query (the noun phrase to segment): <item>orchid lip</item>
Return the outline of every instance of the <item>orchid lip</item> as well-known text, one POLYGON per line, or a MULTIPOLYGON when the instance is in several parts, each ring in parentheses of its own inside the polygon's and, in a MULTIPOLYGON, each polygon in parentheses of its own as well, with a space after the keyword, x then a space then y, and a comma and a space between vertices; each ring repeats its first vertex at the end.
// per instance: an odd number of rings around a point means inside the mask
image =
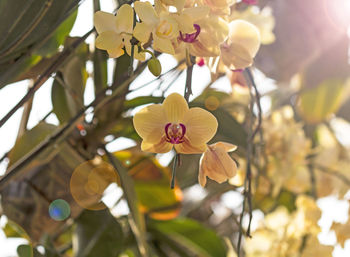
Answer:
POLYGON ((179 124, 167 123, 165 127, 166 141, 172 144, 179 144, 183 142, 184 142, 184 137, 186 132, 186 128, 184 124, 180 123, 179 124))
POLYGON ((201 29, 199 25, 197 24, 195 24, 193 25, 196 31, 197 32, 192 33, 188 33, 184 34, 180 31, 180 34, 179 39, 184 42, 188 43, 192 43, 198 40, 197 39, 197 38, 200 33, 201 29))

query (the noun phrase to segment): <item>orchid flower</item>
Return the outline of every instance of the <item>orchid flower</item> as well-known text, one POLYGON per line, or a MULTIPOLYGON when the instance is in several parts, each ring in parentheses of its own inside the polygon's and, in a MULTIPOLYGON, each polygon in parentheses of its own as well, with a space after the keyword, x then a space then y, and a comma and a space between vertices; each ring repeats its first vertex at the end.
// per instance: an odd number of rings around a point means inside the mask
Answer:
POLYGON ((135 11, 141 20, 141 23, 137 23, 134 29, 134 37, 143 43, 147 43, 152 33, 153 40, 153 48, 158 51, 170 54, 175 54, 174 48, 172 44, 171 40, 177 37, 179 33, 178 22, 166 11, 161 10, 158 14, 153 7, 149 2, 141 2, 137 1, 134 5, 135 11))
POLYGON ((228 68, 236 70, 243 69, 250 66, 253 62, 253 58, 254 58, 260 46, 260 34, 257 28, 252 24, 243 20, 233 20, 229 25, 229 35, 227 41, 220 45, 221 51, 221 59, 228 68))
POLYGON ((235 176, 237 171, 237 166, 235 161, 231 158, 227 152, 231 152, 237 149, 237 146, 233 145, 229 143, 222 142, 218 142, 212 145, 208 145, 207 149, 200 159, 200 166, 198 178, 200 186, 204 187, 207 181, 206 176, 215 181, 221 183, 235 176))
POLYGON ((206 143, 215 135, 218 125, 216 118, 209 112, 199 107, 189 108, 187 103, 183 96, 174 92, 166 98, 162 104, 153 104, 145 107, 135 114, 133 120, 134 128, 143 140, 141 146, 142 151, 157 153, 164 153, 168 152, 174 147, 177 153, 191 154, 202 153, 207 149, 206 143))
MULTIPOLYGON (((96 30, 99 34, 95 41, 96 47, 103 50, 107 50, 108 53, 111 58, 116 58, 124 54, 124 47, 128 55, 131 55, 131 50, 132 46, 130 41, 132 37, 133 27, 133 20, 134 16, 132 6, 125 4, 119 8, 116 17, 113 14, 101 11, 96 12, 94 16, 94 23, 96 30)), ((134 56, 137 59, 142 60, 146 59, 144 53, 139 53, 137 47, 133 46, 135 47, 134 56)))

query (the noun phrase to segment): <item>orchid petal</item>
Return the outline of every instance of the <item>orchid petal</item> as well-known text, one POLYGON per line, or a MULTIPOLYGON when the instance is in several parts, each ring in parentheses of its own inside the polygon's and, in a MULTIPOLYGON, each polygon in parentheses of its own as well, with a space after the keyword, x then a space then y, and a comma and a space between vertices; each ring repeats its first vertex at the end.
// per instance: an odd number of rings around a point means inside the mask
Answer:
POLYGON ((146 152, 159 153, 166 153, 170 151, 173 147, 173 145, 169 143, 163 138, 157 143, 150 143, 147 141, 143 140, 141 144, 141 150, 146 152))
POLYGON ((135 11, 141 20, 143 22, 144 22, 149 25, 154 26, 158 23, 159 19, 152 5, 148 2, 142 2, 138 1, 134 3, 134 5, 135 11))
POLYGON ((206 144, 197 145, 193 145, 188 138, 185 137, 183 142, 180 144, 178 144, 174 145, 175 149, 177 153, 188 154, 199 154, 205 152, 207 148, 206 144))
POLYGON ((153 46, 154 50, 160 51, 161 52, 170 54, 174 55, 175 53, 175 51, 170 39, 168 39, 162 38, 154 34, 153 35, 153 46))
POLYGON ((214 115, 207 111, 201 108, 196 107, 190 109, 186 114, 183 120, 183 123, 186 127, 186 135, 192 145, 200 145, 205 144, 211 139, 212 139, 216 132, 217 131, 218 123, 214 115))
POLYGON ((114 48, 119 47, 122 42, 122 38, 120 35, 113 31, 105 31, 101 33, 100 33, 96 39, 95 44, 97 48, 105 50, 112 49, 116 49, 114 48))
POLYGON ((143 22, 141 23, 137 23, 134 29, 133 36, 141 42, 145 43, 149 40, 152 29, 150 26, 143 22))
POLYGON ((177 124, 181 122, 188 111, 189 110, 188 105, 186 101, 183 96, 177 93, 173 93, 167 97, 166 98, 163 103, 164 110, 166 114, 167 120, 170 123, 177 124))
POLYGON ((127 4, 123 4, 118 10, 115 23, 116 25, 116 27, 119 33, 124 32, 128 33, 132 33, 133 29, 134 12, 132 7, 131 6, 127 4))
POLYGON ((116 31, 116 23, 115 25, 116 18, 113 14, 101 11, 99 11, 94 14, 94 23, 96 30, 99 34, 105 31, 116 31))
POLYGON ((136 131, 140 136, 142 138, 149 143, 153 144, 158 143, 160 138, 164 135, 165 131, 164 128, 166 124, 166 117, 163 106, 158 104, 154 104, 143 108, 137 113, 135 115, 133 119, 133 123, 136 131))

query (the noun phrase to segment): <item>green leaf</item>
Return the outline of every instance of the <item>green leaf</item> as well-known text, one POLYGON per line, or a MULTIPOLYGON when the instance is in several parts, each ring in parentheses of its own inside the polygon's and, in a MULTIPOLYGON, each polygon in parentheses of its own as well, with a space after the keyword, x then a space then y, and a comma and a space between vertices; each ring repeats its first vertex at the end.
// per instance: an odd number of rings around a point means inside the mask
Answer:
MULTIPOLYGON (((55 79, 52 86, 51 93, 51 97, 53 109, 53 111, 57 117, 60 122, 60 124, 63 124, 68 121, 73 116, 68 106, 67 97, 66 92, 61 84, 62 83, 59 83, 57 79, 55 79)), ((56 76, 60 76, 58 73, 56 76)))
MULTIPOLYGON (((68 17, 72 10, 78 3, 78 1, 72 0, 61 1, 59 0, 3 0, 0 4, 0 32, 2 36, 0 40, 0 88, 16 80, 21 74, 40 61, 41 57, 33 53, 41 47, 43 43, 51 37, 61 40, 66 36, 68 27, 66 25, 59 29, 57 35, 53 34, 62 22, 68 17), (65 33, 61 32, 65 29, 65 33)), ((57 50, 52 48, 50 51, 57 50)), ((67 23, 71 22, 70 19, 67 23)))
POLYGON ((28 235, 27 234, 23 228, 22 228, 14 222, 10 220, 8 220, 8 221, 3 229, 4 232, 6 237, 9 238, 15 237, 16 238, 24 238, 29 239, 28 235))
POLYGON ((47 42, 36 51, 34 52, 37 54, 47 57, 51 57, 64 42, 66 38, 69 34, 71 30, 72 29, 76 19, 78 10, 76 9, 66 20, 61 23, 61 24, 47 42))
POLYGON ((40 122, 40 123, 30 130, 28 131, 19 138, 12 149, 9 154, 9 160, 10 158, 9 166, 11 166, 12 165, 26 154, 28 153, 44 140, 55 131, 57 127, 53 125, 44 122, 40 122))
POLYGON ((190 256, 215 257, 226 257, 226 249, 223 240, 217 236, 215 232, 205 227, 196 221, 184 218, 165 221, 150 220, 149 227, 159 241, 167 243, 176 252, 181 249, 190 256))
POLYGON ((96 95, 100 92, 107 87, 107 80, 108 76, 107 65, 108 56, 107 52, 99 49, 95 49, 93 56, 94 77, 93 75, 94 80, 95 94, 96 95))
POLYGON ((77 225, 74 234, 77 240, 73 240, 73 244, 74 256, 79 257, 92 257, 101 256, 116 257, 120 253, 121 253, 124 247, 124 241, 123 232, 121 226, 111 214, 108 209, 95 211, 85 210, 76 221, 77 225))
POLYGON ((298 109, 300 114, 307 122, 312 123, 316 123, 320 122, 329 118, 331 114, 337 112, 343 102, 344 98, 344 94, 346 90, 344 86, 344 80, 340 79, 327 79, 317 87, 309 90, 306 90, 300 94, 299 101, 298 109))
POLYGON ((18 257, 32 257, 33 255, 33 250, 31 246, 30 245, 26 245, 22 244, 23 245, 19 245, 17 248, 18 257))
POLYGON ((153 103, 157 104, 163 102, 165 98, 164 97, 146 96, 141 96, 139 97, 133 98, 133 99, 125 101, 124 104, 125 109, 129 109, 137 107, 143 105, 153 103))

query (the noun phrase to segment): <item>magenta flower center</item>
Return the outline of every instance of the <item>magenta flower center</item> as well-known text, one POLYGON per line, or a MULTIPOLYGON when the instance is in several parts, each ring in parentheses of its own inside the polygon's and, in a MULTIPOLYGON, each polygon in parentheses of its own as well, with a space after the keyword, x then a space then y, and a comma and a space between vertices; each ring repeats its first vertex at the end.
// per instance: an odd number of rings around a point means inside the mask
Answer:
POLYGON ((198 40, 197 39, 197 38, 200 33, 201 29, 199 25, 197 24, 195 24, 193 25, 196 31, 197 32, 192 33, 188 33, 184 34, 180 31, 180 34, 179 39, 184 42, 188 43, 192 43, 198 40))
POLYGON ((184 124, 181 123, 177 124, 168 123, 165 127, 166 141, 172 144, 179 144, 183 142, 184 142, 184 136, 186 132, 186 128, 184 124))

